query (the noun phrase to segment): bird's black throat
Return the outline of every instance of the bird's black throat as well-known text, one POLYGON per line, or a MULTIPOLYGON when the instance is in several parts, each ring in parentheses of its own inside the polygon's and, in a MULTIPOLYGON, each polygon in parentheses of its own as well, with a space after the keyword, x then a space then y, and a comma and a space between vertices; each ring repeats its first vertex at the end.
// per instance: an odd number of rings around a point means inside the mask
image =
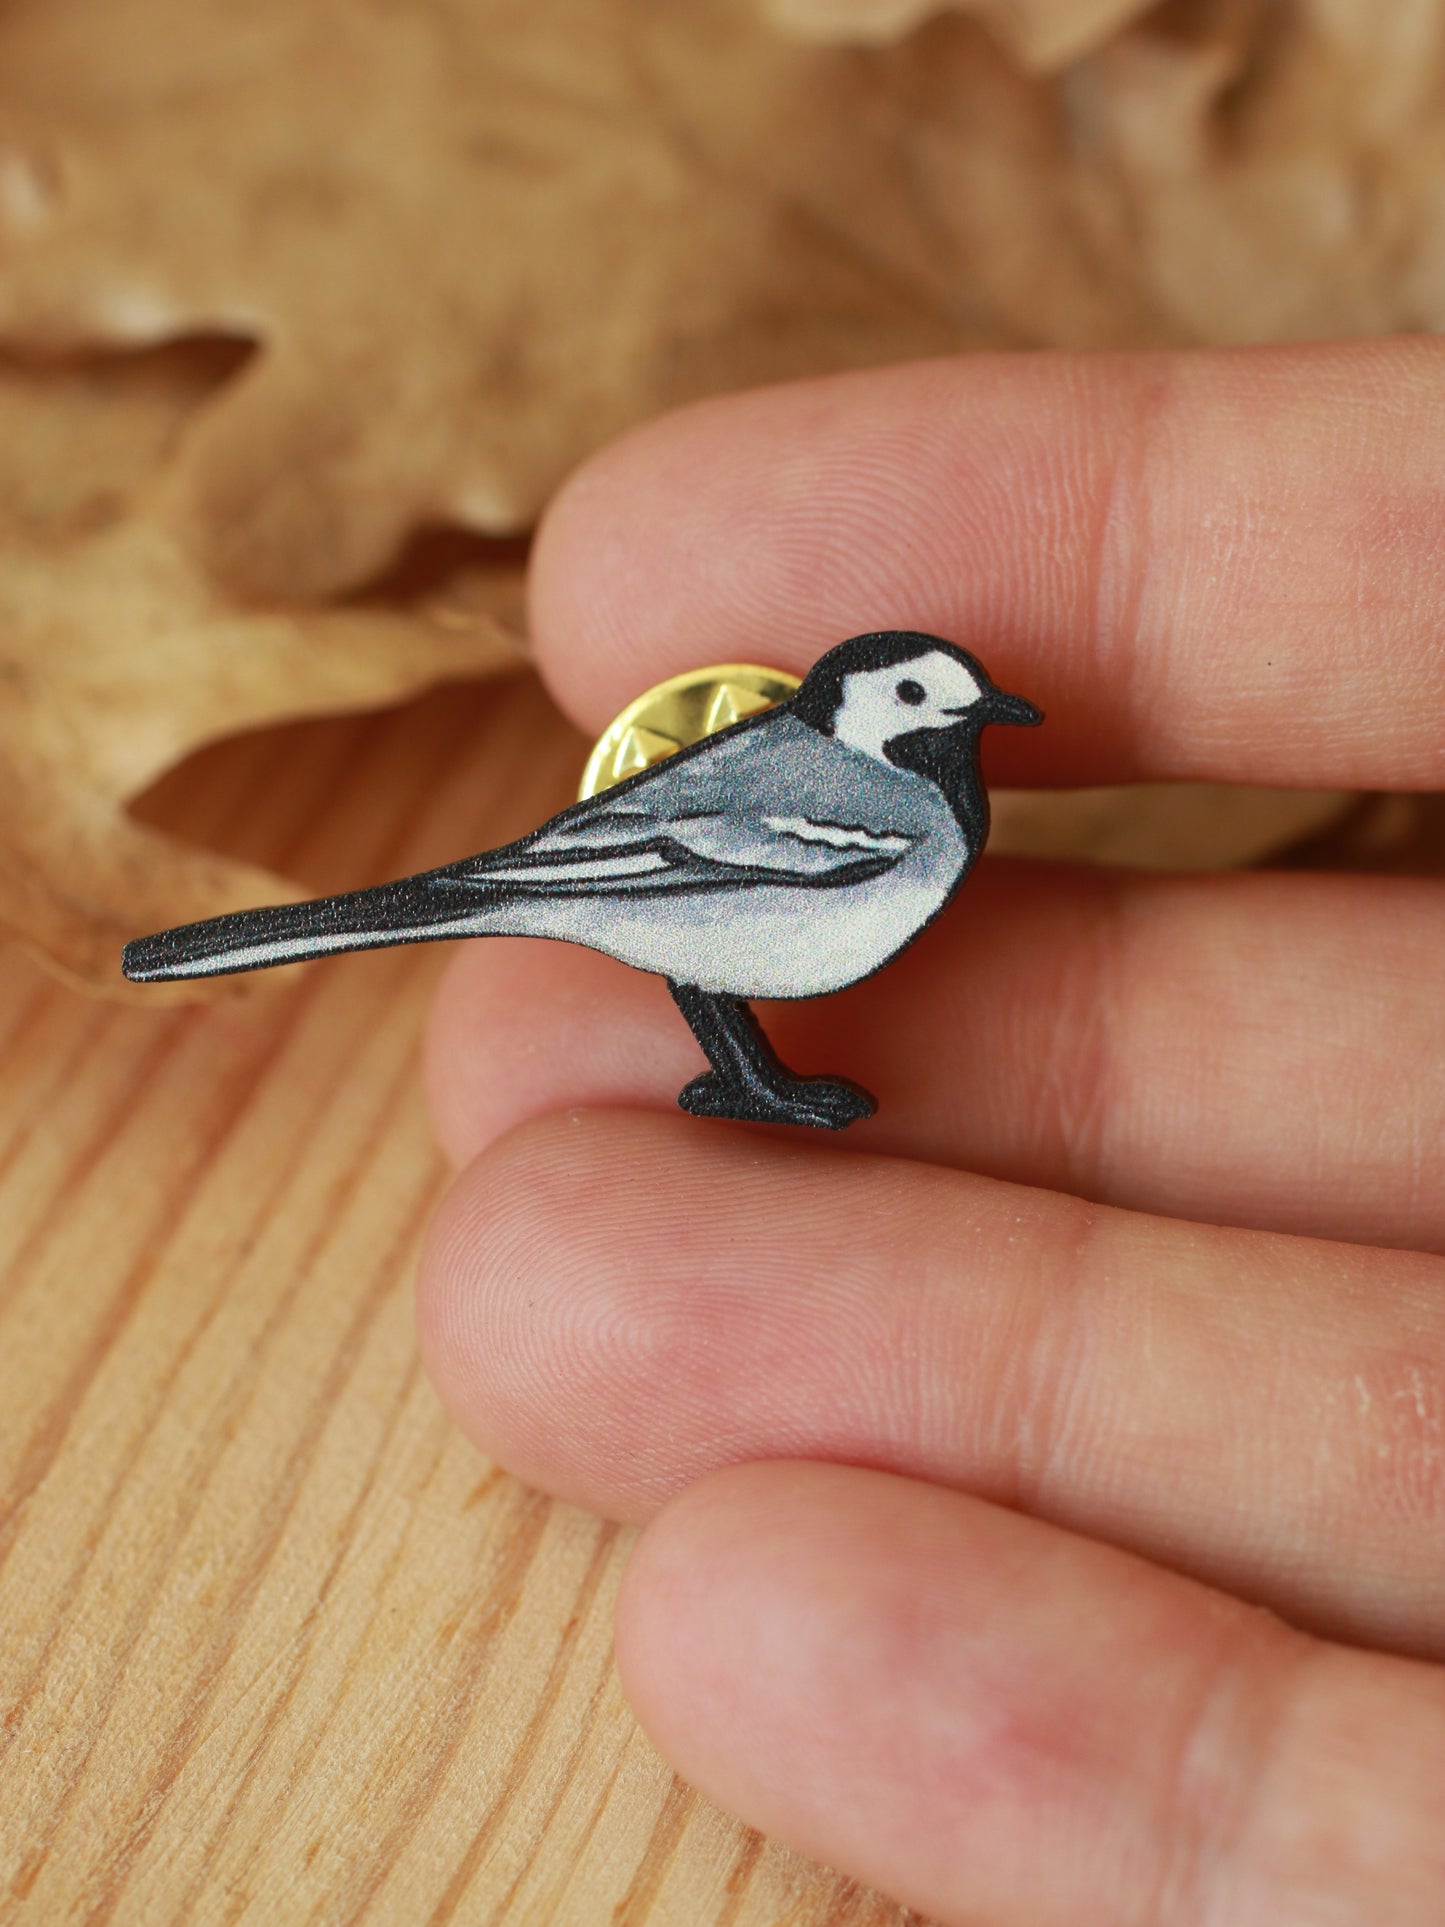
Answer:
POLYGON ((883 751, 890 764, 926 777, 942 791, 967 839, 971 851, 976 855, 986 840, 990 821, 988 801, 980 766, 982 727, 971 720, 952 727, 921 729, 889 738, 883 751))

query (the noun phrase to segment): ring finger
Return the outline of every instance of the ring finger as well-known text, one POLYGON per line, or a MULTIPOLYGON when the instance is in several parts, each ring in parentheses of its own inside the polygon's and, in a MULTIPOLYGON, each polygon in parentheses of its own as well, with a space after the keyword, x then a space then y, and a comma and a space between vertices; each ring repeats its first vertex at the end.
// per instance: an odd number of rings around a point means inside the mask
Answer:
MULTIPOLYGON (((881 1097, 880 1116, 853 1134, 860 1147, 915 1156, 1129 1207, 1336 1238, 1438 1248, 1445 1240, 1445 1014, 1435 988, 1445 943, 1445 896, 1435 884, 1280 875, 1176 880, 1019 864, 983 867, 957 906, 891 969, 838 997, 771 1009, 766 1023, 784 1058, 804 1070, 850 1074, 881 1097)), ((699 1068, 695 1047, 661 986, 569 946, 468 945, 451 967, 433 1017, 429 1054, 432 1103, 445 1144, 460 1164, 512 1125, 568 1104, 675 1106, 677 1089, 699 1068)))

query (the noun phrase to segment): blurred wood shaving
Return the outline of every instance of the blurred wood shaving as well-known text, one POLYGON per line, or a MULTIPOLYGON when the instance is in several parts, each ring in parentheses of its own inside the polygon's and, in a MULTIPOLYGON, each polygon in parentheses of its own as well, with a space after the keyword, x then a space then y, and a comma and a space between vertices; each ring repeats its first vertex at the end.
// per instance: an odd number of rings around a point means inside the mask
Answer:
POLYGON ((74 350, 225 328, 261 343, 261 351, 189 425, 167 481, 168 513, 211 573, 250 594, 334 594, 384 569, 417 522, 450 519, 494 535, 527 529, 555 484, 585 452, 639 419, 692 396, 788 375, 936 351, 990 336, 971 318, 967 297, 911 275, 883 236, 908 207, 876 116, 880 85, 836 54, 787 46, 726 0, 669 11, 633 0, 254 0, 243 9, 185 0, 14 0, 0 15, 0 103, 9 129, 0 176, 56 178, 54 193, 20 192, 0 240, 0 334, 24 347, 74 350), (852 188, 857 208, 822 204, 852 188))
MULTIPOLYGON (((997 0, 985 16, 1010 48, 951 6, 892 44, 832 47, 785 36, 737 0, 663 9, 652 0, 376 0, 8 0, 0 24, 0 334, 29 350, 115 346, 222 328, 260 347, 186 427, 163 490, 167 516, 211 573, 248 594, 331 595, 377 574, 420 522, 450 520, 493 534, 522 531, 576 460, 627 425, 691 397, 781 377, 966 347, 1247 341, 1445 326, 1445 0, 1412 0, 1383 14, 1355 0, 1173 0, 1149 10, 1097 0, 997 0)), ((846 37, 900 32, 920 10, 897 0, 772 0, 775 19, 846 37)))
POLYGON ((515 558, 488 569, 475 556, 412 600, 379 596, 328 609, 242 608, 226 597, 144 507, 149 482, 217 377, 217 351, 199 347, 97 366, 39 368, 0 364, 0 853, 0 924, 61 973, 93 990, 133 995, 118 973, 119 946, 149 928, 295 894, 283 879, 180 843, 130 819, 125 802, 194 748, 220 736, 281 719, 379 706, 446 679, 489 673, 518 660, 522 570, 515 558))
POLYGON ((898 40, 931 17, 947 11, 970 13, 980 20, 1024 67, 1039 72, 1054 71, 1096 46, 1146 8, 1150 0, 782 0, 758 0, 763 16, 782 31, 813 40, 843 44, 882 44, 898 40))
POLYGON ((995 790, 991 796, 993 820, 990 853, 1081 860, 1130 868, 1196 871, 1251 865, 1272 857, 1338 822, 1351 804, 1352 792, 1333 790, 1291 790, 1184 783, 1046 792, 995 790))

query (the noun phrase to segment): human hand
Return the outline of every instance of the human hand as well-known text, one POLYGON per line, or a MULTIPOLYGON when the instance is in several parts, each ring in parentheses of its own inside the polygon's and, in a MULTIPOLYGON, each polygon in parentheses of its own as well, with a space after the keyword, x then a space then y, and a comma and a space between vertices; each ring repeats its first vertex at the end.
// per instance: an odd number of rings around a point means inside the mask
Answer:
MULTIPOLYGON (((572 947, 497 941, 463 946, 437 1000, 428 1075, 440 1135, 464 1169, 433 1231, 419 1284, 422 1344, 441 1391, 471 1437, 526 1480, 645 1529, 623 1588, 617 1638, 622 1678, 645 1727, 678 1770, 747 1821, 943 1920, 1049 1925, 1445 1921, 1445 1259, 1445 1128, 1445 894, 1437 883, 1272 873, 1185 880, 997 861, 895 966, 843 995, 766 1013, 786 1062, 851 1075, 879 1094, 881 1114, 839 1144, 689 1120, 674 1107, 697 1053, 662 984, 572 947)), ((1222 354, 985 358, 888 370, 718 401, 649 427, 591 463, 562 493, 539 538, 533 615, 541 666, 563 707, 590 729, 662 675, 706 661, 752 658, 799 670, 844 635, 897 625, 956 638, 1048 712, 1045 730, 992 733, 991 780, 1032 784, 1167 779, 1445 787, 1445 346, 1423 341, 1222 354)))

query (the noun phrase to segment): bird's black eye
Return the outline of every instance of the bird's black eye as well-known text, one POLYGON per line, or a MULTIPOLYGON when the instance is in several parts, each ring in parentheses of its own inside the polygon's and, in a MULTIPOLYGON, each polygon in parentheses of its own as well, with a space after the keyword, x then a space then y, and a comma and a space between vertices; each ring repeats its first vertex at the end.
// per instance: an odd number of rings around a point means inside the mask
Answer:
POLYGON ((904 679, 897 684, 895 694, 900 701, 911 706, 922 704, 926 698, 926 691, 920 683, 912 679, 904 679))

